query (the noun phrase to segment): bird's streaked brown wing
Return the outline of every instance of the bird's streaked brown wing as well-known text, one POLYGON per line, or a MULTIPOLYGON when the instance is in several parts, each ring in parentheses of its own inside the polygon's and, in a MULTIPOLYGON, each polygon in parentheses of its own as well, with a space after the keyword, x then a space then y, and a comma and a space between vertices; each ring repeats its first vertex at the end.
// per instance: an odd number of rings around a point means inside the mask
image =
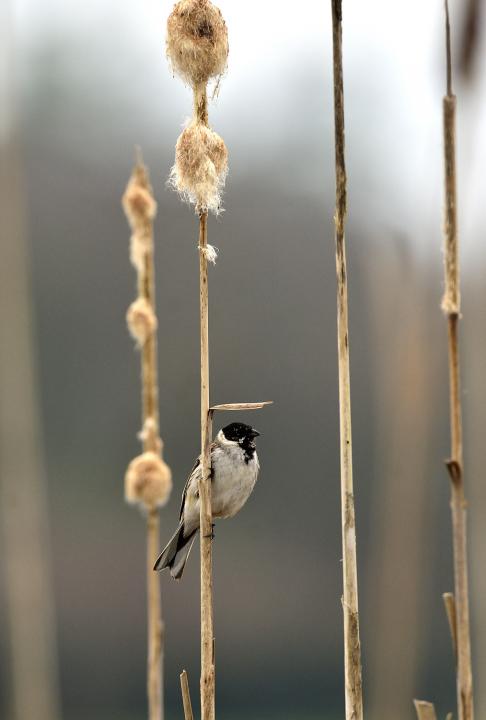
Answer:
MULTIPOLYGON (((179 516, 179 520, 182 520, 183 516, 185 501, 188 487, 193 476, 200 464, 200 456, 196 460, 194 465, 186 481, 182 496, 179 516)), ((216 445, 213 441, 210 446, 210 452, 212 452, 216 445)))

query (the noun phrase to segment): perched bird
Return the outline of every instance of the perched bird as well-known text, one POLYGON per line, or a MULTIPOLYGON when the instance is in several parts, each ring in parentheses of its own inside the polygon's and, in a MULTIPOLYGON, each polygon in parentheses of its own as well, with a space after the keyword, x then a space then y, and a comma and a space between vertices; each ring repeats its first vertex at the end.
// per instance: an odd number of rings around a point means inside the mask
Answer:
MULTIPOLYGON (((215 440, 211 445, 211 497, 213 518, 232 518, 245 504, 253 489, 258 476, 259 464, 254 440, 260 433, 244 423, 232 423, 218 432, 215 440)), ((187 480, 183 493, 179 519, 179 525, 173 536, 156 561, 154 570, 161 570, 169 566, 172 578, 180 579, 200 525, 199 481, 201 476, 201 459, 199 456, 187 480)))

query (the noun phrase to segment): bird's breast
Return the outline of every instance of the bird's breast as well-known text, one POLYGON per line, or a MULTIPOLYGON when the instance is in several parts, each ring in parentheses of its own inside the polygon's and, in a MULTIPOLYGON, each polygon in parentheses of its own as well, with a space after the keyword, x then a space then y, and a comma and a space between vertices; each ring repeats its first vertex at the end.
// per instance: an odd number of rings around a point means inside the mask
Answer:
POLYGON ((213 467, 212 498, 212 509, 214 517, 226 518, 234 516, 246 502, 254 487, 258 473, 258 460, 256 455, 248 462, 244 461, 242 452, 238 448, 238 453, 223 454, 215 460, 213 467))

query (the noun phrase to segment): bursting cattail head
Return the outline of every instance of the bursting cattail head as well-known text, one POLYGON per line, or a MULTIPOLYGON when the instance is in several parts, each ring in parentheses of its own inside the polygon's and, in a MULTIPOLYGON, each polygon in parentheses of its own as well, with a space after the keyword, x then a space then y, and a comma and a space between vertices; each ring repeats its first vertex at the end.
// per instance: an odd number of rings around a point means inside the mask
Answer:
POLYGON ((176 146, 175 163, 171 171, 170 184, 188 201, 196 205, 196 212, 205 212, 210 210, 217 214, 221 211, 221 195, 224 185, 228 169, 227 162, 228 155, 226 146, 222 138, 205 125, 192 121, 183 131, 179 137, 176 146))
POLYGON ((148 338, 157 330, 157 318, 150 303, 144 297, 139 297, 129 306, 126 317, 128 329, 134 339, 139 347, 143 347, 148 338))
POLYGON ((180 0, 175 6, 168 19, 167 26, 167 53, 174 71, 185 81, 194 86, 207 83, 209 79, 219 77, 225 70, 228 54, 228 37, 226 24, 219 9, 208 0, 180 0))
POLYGON ((165 505, 169 498, 172 487, 172 479, 170 467, 154 452, 149 451, 142 454, 132 460, 127 469, 125 477, 125 500, 131 504, 139 504, 148 508, 152 508, 165 505))

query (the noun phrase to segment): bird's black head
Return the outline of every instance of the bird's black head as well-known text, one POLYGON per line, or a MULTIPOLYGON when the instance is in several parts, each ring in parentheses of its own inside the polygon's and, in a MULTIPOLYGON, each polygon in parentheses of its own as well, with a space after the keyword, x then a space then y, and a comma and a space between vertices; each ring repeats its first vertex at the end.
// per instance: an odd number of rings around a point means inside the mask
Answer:
POLYGON ((239 443, 238 444, 244 452, 244 459, 247 464, 254 456, 256 449, 254 439, 261 434, 250 426, 242 423, 231 423, 231 424, 223 428, 222 432, 227 441, 239 443))
POLYGON ((232 441, 237 442, 240 444, 245 444, 249 442, 253 442, 254 438, 260 435, 260 433, 250 426, 242 423, 235 422, 228 425, 223 428, 222 431, 226 439, 232 441))

